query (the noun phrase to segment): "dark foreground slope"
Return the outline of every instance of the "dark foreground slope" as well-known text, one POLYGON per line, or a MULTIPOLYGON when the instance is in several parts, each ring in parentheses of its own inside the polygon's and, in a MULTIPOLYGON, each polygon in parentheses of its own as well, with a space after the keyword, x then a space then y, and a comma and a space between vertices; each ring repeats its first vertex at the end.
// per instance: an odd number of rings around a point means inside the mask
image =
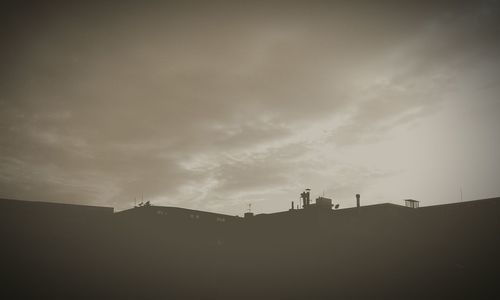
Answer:
POLYGON ((8 293, 19 299, 127 298, 132 299, 420 299, 499 299, 500 289, 496 286, 500 277, 500 198, 454 204, 414 209, 388 204, 332 211, 318 210, 297 210, 275 214, 259 215, 246 219, 224 218, 220 215, 188 213, 186 216, 160 213, 155 206, 139 208, 141 213, 112 214, 112 209, 0 200, 0 232, 2 237, 1 260, 3 279, 1 285, 3 293, 8 293))

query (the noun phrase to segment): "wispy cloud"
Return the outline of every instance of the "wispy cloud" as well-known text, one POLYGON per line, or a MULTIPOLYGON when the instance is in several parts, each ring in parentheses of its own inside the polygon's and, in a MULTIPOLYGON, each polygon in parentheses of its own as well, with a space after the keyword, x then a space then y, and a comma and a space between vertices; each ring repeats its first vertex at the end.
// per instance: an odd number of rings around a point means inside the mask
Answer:
MULTIPOLYGON (((368 202, 394 201, 419 188, 400 183, 398 178, 413 179, 423 177, 455 176, 452 171, 428 173, 423 164, 441 164, 444 158, 422 150, 424 145, 470 156, 481 147, 456 149, 458 141, 453 126, 464 111, 472 111, 463 121, 463 139, 480 145, 486 141, 478 138, 478 131, 494 132, 498 127, 499 110, 494 78, 498 77, 498 2, 465 3, 438 1, 428 5, 395 0, 381 3, 343 4, 327 1, 253 4, 234 2, 188 5, 169 3, 154 5, 82 4, 72 7, 62 4, 13 6, 5 19, 9 24, 3 49, 0 94, 0 191, 3 196, 51 201, 113 205, 120 209, 128 207, 142 194, 155 203, 240 213, 248 202, 259 203, 261 211, 285 209, 303 187, 312 187, 317 193, 326 192, 344 205, 349 205, 352 194, 363 191, 372 195, 368 202), (425 154, 425 159, 413 159, 425 154)), ((489 176, 498 165, 498 158, 490 157, 489 176)), ((500 192, 494 183, 480 189, 491 193, 500 192)), ((493 146, 498 146, 499 140, 493 137, 493 146)))

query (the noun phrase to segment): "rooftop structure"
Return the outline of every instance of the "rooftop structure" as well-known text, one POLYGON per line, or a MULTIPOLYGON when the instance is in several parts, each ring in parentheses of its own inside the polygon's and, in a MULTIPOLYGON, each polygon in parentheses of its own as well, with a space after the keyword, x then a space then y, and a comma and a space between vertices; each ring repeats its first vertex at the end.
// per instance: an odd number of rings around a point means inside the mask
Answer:
POLYGON ((419 206, 419 201, 411 199, 406 199, 404 200, 405 202, 405 206, 407 207, 414 208, 418 208, 419 206))

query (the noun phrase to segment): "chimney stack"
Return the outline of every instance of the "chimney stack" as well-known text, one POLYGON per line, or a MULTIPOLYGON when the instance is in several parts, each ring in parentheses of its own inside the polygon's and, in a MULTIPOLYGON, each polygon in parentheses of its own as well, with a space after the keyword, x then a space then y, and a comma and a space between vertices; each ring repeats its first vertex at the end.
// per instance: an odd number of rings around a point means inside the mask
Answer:
POLYGON ((357 206, 359 209, 360 205, 360 194, 356 194, 357 206))
POLYGON ((307 208, 310 204, 310 189, 306 189, 305 191, 300 194, 301 198, 303 201, 302 209, 303 208, 307 208))

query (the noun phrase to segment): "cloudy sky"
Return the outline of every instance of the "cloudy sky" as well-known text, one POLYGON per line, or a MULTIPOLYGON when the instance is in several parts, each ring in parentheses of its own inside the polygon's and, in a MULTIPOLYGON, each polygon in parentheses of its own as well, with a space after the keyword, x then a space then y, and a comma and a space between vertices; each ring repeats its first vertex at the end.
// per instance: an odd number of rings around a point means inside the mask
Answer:
POLYGON ((324 194, 344 208, 355 205, 355 193, 361 193, 363 205, 387 202, 402 204, 402 199, 413 198, 426 205, 460 201, 460 188, 464 201, 500 195, 500 3, 496 1, 436 1, 426 5, 421 1, 262 1, 192 1, 133 4, 124 2, 104 4, 14 1, 2 7, 0 62, 0 197, 45 201, 112 206, 119 210, 132 207, 135 196, 159 205, 169 205, 241 215, 250 202, 256 213, 286 210, 304 188, 311 188, 314 197, 324 194))

